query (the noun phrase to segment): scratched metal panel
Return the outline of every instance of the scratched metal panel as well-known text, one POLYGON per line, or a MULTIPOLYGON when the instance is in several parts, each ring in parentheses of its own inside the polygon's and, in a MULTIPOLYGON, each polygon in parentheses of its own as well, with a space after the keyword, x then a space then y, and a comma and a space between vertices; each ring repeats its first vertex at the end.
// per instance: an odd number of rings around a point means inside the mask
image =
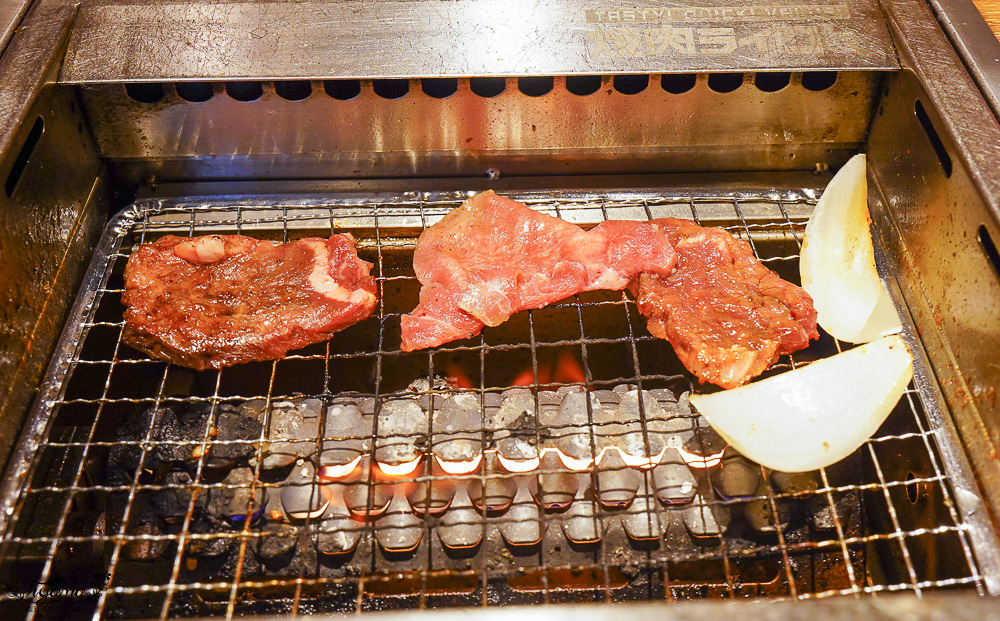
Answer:
POLYGON ((695 0, 684 3, 654 0, 625 9, 617 3, 596 3, 571 0, 399 0, 316 2, 210 2, 204 0, 181 3, 121 2, 83 5, 60 79, 70 83, 172 80, 377 77, 487 76, 642 73, 831 69, 898 69, 894 49, 878 4, 873 0, 797 0, 771 3, 761 0, 695 0))
POLYGON ((754 75, 744 75, 739 86, 728 92, 717 92, 708 76, 697 76, 684 93, 668 92, 657 75, 636 95, 617 92, 608 76, 591 95, 570 93, 563 78, 556 78, 546 94, 532 97, 518 90, 518 80, 508 79, 504 92, 489 98, 472 92, 469 79, 456 80, 456 93, 440 99, 422 92, 420 81, 412 81, 407 94, 393 100, 380 98, 369 81, 361 81, 358 96, 343 101, 326 94, 323 82, 312 82, 311 93, 299 102, 283 99, 269 82, 261 84, 262 93, 255 101, 237 101, 217 82, 206 101, 184 101, 178 89, 168 83, 161 100, 146 104, 130 98, 122 84, 85 85, 79 88, 102 157, 130 178, 154 175, 160 180, 230 178, 242 176, 298 178, 391 177, 481 175, 489 168, 516 175, 725 170, 787 170, 839 165, 865 141, 880 72, 837 72, 835 83, 821 90, 811 90, 802 74, 785 74, 786 85, 771 93, 761 89, 754 75))

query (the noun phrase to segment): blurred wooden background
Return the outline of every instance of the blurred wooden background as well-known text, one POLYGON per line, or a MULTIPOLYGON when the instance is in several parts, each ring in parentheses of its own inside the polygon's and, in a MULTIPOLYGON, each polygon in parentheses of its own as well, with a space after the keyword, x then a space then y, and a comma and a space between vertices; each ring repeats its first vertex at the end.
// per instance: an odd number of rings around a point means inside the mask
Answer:
POLYGON ((974 0, 974 2, 995 34, 1000 38, 1000 0, 974 0))

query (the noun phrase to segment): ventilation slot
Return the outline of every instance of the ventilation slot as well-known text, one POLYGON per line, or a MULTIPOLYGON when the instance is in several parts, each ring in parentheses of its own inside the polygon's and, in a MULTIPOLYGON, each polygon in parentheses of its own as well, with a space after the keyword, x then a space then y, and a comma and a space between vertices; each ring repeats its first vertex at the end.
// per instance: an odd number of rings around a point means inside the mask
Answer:
POLYGON ((554 84, 554 78, 550 77, 523 77, 518 79, 518 87, 519 91, 526 95, 533 97, 539 97, 547 94, 552 91, 554 84))
POLYGON ((821 91, 829 89, 836 83, 838 75, 836 71, 816 71, 803 73, 802 78, 802 84, 805 89, 812 91, 821 91))
POLYGON ((709 75, 707 83, 710 90, 719 93, 729 93, 738 89, 743 83, 744 77, 742 73, 714 73, 709 75))
POLYGON ((503 78, 470 78, 470 88, 473 93, 481 97, 491 98, 499 95, 505 91, 507 81, 503 78))
POLYGON ((756 74, 754 81, 756 88, 764 92, 777 92, 789 85, 791 78, 791 74, 787 72, 770 72, 768 73, 760 73, 756 74))
POLYGON ((344 101, 353 99, 359 95, 361 91, 361 85, 359 80, 355 79, 346 79, 344 80, 330 80, 324 81, 324 90, 326 94, 335 99, 344 101))
POLYGON ((300 101, 309 97, 312 92, 312 87, 310 82, 305 80, 295 80, 293 81, 287 81, 275 82, 275 91, 277 95, 284 99, 291 101, 300 101))
POLYGON ((613 86, 616 91, 626 95, 632 95, 637 94, 645 90, 648 85, 649 75, 618 75, 613 78, 613 86))
POLYGON ((236 101, 250 102, 258 99, 264 94, 261 82, 250 81, 248 82, 230 82, 225 84, 225 90, 228 96, 236 101))
POLYGON ((214 94, 212 84, 205 82, 186 82, 176 84, 176 91, 178 96, 183 99, 190 102, 197 103, 205 102, 212 98, 214 94))
POLYGON ((980 225, 977 233, 977 237, 998 278, 1000 278, 1000 254, 988 230, 984 225, 980 225))
POLYGON ((458 91, 458 80, 454 78, 427 78, 420 81, 423 92, 429 96, 434 98, 443 99, 449 97, 458 91))
POLYGON ((125 87, 126 94, 133 100, 141 103, 150 104, 158 102, 164 98, 165 92, 162 84, 158 83, 138 83, 134 84, 126 84, 125 87))
POLYGON ((8 198, 12 197, 17 185, 23 174, 32 155, 40 140, 44 130, 44 121, 40 115, 35 121, 26 139, 14 161, 13 165, 5 181, 5 193, 8 198))
POLYGON ((668 74, 661 77, 661 86, 664 91, 673 94, 682 94, 691 90, 695 86, 697 76, 694 74, 668 74))
POLYGON ((385 99, 399 99, 406 95, 409 91, 409 84, 407 79, 377 79, 372 81, 373 89, 376 95, 385 99))
POLYGON ((931 144, 944 173, 945 177, 950 177, 952 173, 953 167, 952 161, 932 122, 922 104, 920 100, 916 100, 914 106, 914 112, 931 144))
POLYGON ((575 95, 581 96, 585 96, 593 94, 600 90, 602 81, 600 76, 566 76, 566 87, 569 92, 575 95))

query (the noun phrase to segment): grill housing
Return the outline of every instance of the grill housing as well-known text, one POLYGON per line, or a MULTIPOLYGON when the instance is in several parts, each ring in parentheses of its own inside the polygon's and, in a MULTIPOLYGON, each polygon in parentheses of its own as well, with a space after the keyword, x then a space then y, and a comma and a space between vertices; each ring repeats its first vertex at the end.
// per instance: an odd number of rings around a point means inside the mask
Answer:
MULTIPOLYGON (((766 597, 792 600, 961 588, 970 595, 996 593, 1000 558, 990 510, 998 505, 994 350, 1000 316, 995 244, 1000 187, 993 172, 1000 128, 929 9, 917 0, 831 6, 839 44, 811 55, 757 43, 782 33, 827 37, 829 23, 798 6, 785 21, 667 13, 678 36, 691 36, 698 53, 736 37, 738 52, 650 56, 666 21, 613 23, 609 11, 569 11, 542 38, 532 20, 510 20, 508 42, 537 41, 549 56, 448 56, 431 72, 420 53, 398 54, 400 41, 422 49, 461 48, 478 33, 427 26, 432 2, 407 2, 408 21, 396 19, 404 3, 259 5, 229 4, 203 10, 151 5, 38 3, 0 58, 0 80, 16 86, 0 94, 0 175, 5 179, 3 243, 20 257, 7 272, 15 294, 1 312, 17 329, 0 336, 4 398, 0 432, 12 449, 2 491, 1 577, 25 582, 3 597, 28 619, 51 613, 142 617, 385 610, 517 604, 766 597), (475 341, 412 354, 398 352, 398 315, 413 308, 417 287, 408 259, 418 232, 472 192, 490 187, 588 227, 606 218, 694 217, 749 240, 764 263, 795 281, 802 227, 831 171, 862 149, 869 154, 871 206, 879 264, 905 317, 916 364, 914 383, 877 436, 849 460, 795 482, 748 466, 757 488, 745 498, 718 494, 731 453, 718 454, 718 438, 681 404, 693 385, 665 343, 650 338, 627 296, 592 293, 519 316, 475 341), (164 233, 241 232, 283 241, 340 227, 351 229, 376 270, 382 295, 378 316, 286 359, 191 376, 120 346, 120 272, 133 245, 164 233), (417 436, 379 434, 379 413, 387 400, 424 397, 425 409, 443 410, 446 397, 465 392, 485 404, 469 432, 486 463, 471 473, 446 473, 438 459, 423 455, 412 471, 391 475, 393 464, 358 466, 366 510, 354 512, 358 547, 347 556, 319 552, 324 517, 253 519, 264 502, 287 513, 282 492, 324 475, 322 459, 330 450, 376 452, 388 442, 438 453, 434 411, 417 436), (490 409, 525 369, 534 384, 536 448, 560 441, 560 427, 545 421, 570 384, 621 402, 632 386, 656 393, 672 415, 660 421, 640 404, 636 418, 600 423, 588 406, 583 434, 591 448, 624 440, 617 425, 638 431, 647 461, 661 423, 684 438, 681 469, 695 482, 695 500, 670 504, 657 495, 656 472, 633 454, 609 452, 595 465, 544 454, 534 476, 503 467, 490 409), (333 406, 359 405, 372 431, 346 437, 324 430, 293 445, 315 445, 288 473, 263 473, 274 413, 307 398, 320 398, 318 430, 333 406), (267 407, 255 436, 219 441, 212 429, 256 397, 267 407), (182 439, 164 439, 145 406, 208 407, 209 416, 191 415, 182 439), (509 508, 483 509, 468 492, 477 483, 514 481, 519 499, 509 508), (93 597, 52 599, 35 606, 25 594, 38 581, 90 589, 93 597), (107 463, 130 451, 161 466, 112 482, 107 463), (598 542, 574 541, 566 535, 580 506, 591 507, 600 526, 598 542), (413 511, 425 483, 456 491, 449 510, 413 511), (349 56, 373 15, 387 29, 379 52, 349 56), (462 369, 472 387, 407 388, 415 379, 462 369), (707 536, 688 510, 696 506, 730 522, 723 536, 707 536), (483 543, 464 550, 463 538, 441 539, 455 525, 483 527, 483 543), (609 501, 605 482, 636 482, 635 500, 609 501), (579 483, 569 508, 541 508, 567 486, 567 476, 579 483), (547 527, 537 544, 509 529, 535 519, 547 527), (567 355, 580 363, 560 379, 545 379, 567 355), (296 36, 274 38, 268 15, 296 36), (231 468, 213 463, 225 450, 237 455, 231 468), (397 504, 375 514, 390 487, 397 504), (303 43, 301 59, 288 53, 287 42, 303 43), (242 524, 233 523, 232 506, 245 508, 242 524), (418 532, 415 551, 398 543, 418 532)), ((775 373, 843 347, 826 337, 818 345, 778 362, 775 373)), ((548 18, 579 6, 534 3, 548 18)), ((482 11, 513 10, 485 2, 482 11)))

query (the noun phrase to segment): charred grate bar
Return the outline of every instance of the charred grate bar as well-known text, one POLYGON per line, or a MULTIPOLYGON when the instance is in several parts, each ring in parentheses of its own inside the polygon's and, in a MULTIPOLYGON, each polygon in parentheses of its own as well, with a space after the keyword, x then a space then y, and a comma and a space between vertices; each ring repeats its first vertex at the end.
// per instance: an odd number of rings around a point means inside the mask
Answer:
MULTIPOLYGON (((967 470, 952 458, 946 429, 932 425, 933 394, 912 386, 876 437, 842 463, 801 477, 769 472, 731 451, 685 403, 695 386, 665 342, 649 336, 633 302, 623 293, 593 292, 523 314, 470 340, 423 352, 399 351, 399 317, 415 305, 418 286, 409 263, 417 234, 460 203, 465 195, 422 195, 147 202, 132 206, 111 224, 36 410, 36 433, 19 449, 20 485, 7 487, 9 515, 0 549, 0 576, 10 584, 101 585, 80 611, 129 617, 368 610, 518 603, 750 597, 804 598, 962 587, 991 592, 993 577, 980 565, 981 527, 957 506, 970 487, 967 470), (341 230, 354 232, 362 258, 373 262, 381 300, 374 316, 324 342, 277 360, 197 373, 151 360, 122 344, 121 272, 132 248, 166 234, 240 233, 283 241, 341 230)), ((747 239, 764 264, 795 281, 802 233, 817 191, 699 193, 527 194, 516 198, 585 227, 609 219, 692 218, 747 239)), ((826 336, 807 350, 781 359, 772 374, 838 351, 842 345, 826 336)), ((26 619, 69 604, 53 600, 34 607, 13 591, 0 596, 22 607, 26 619)))

